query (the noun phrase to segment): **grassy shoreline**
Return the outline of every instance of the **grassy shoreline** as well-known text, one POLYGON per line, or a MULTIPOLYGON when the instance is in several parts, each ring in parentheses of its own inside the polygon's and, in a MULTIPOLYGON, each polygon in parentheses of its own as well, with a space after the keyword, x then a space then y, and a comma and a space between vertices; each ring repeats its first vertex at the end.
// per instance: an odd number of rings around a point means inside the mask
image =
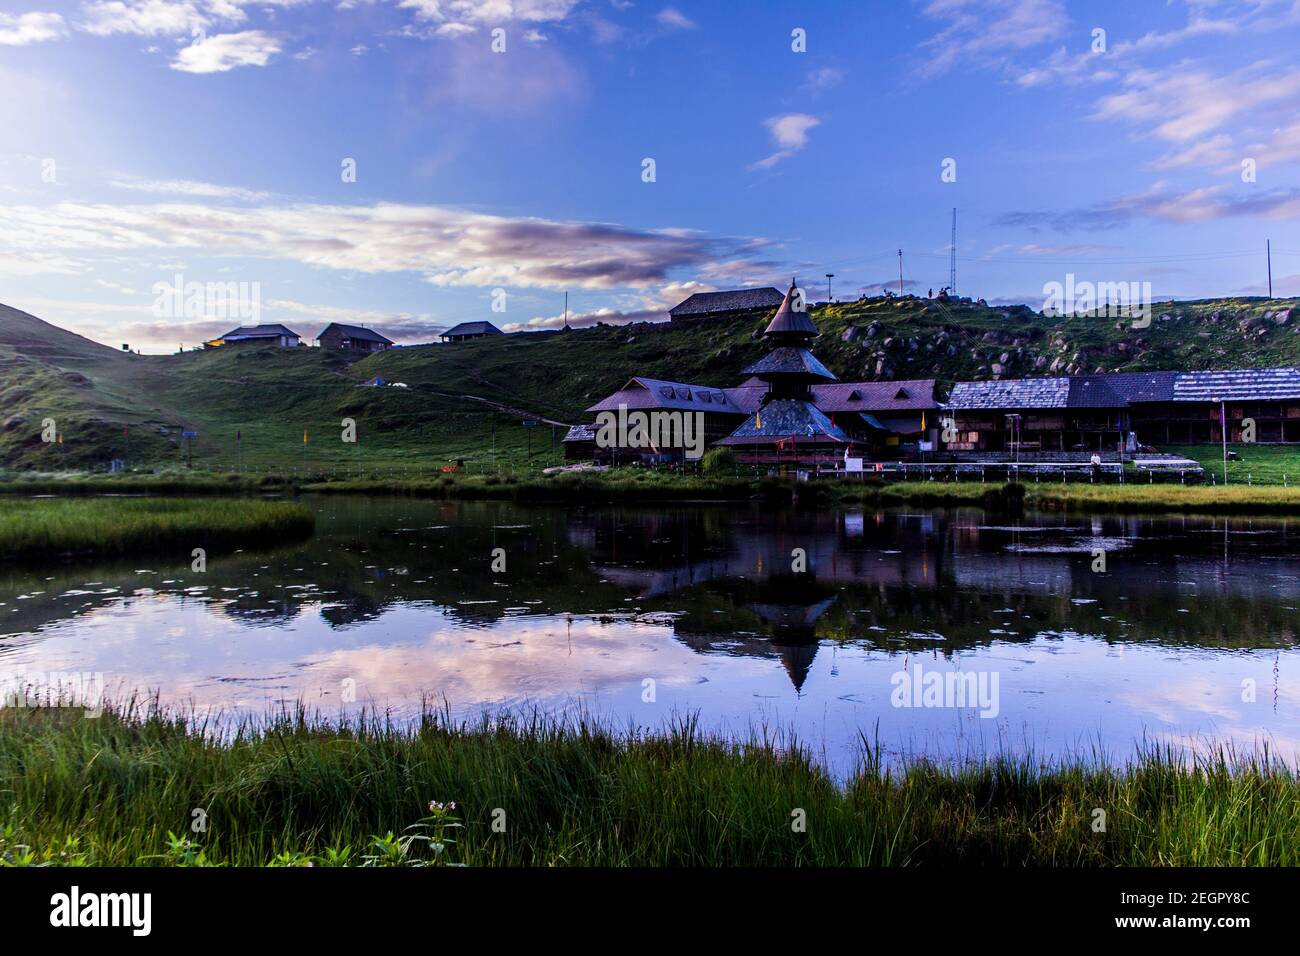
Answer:
POLYGON ((790 479, 703 476, 630 468, 611 472, 584 472, 553 475, 445 475, 423 478, 316 480, 284 476, 253 479, 224 476, 18 480, 0 483, 0 505, 6 494, 107 495, 206 495, 249 496, 258 493, 403 496, 451 500, 497 500, 539 504, 592 503, 733 503, 757 500, 776 506, 875 505, 879 506, 1024 508, 1043 511, 1157 513, 1223 515, 1300 515, 1300 487, 1271 485, 1092 484, 1023 481, 1013 495, 1003 483, 926 481, 828 480, 798 483, 790 479))
POLYGON ((659 735, 619 735, 587 722, 561 726, 538 717, 488 725, 452 725, 434 713, 411 731, 364 719, 337 727, 295 713, 248 725, 222 740, 174 714, 117 710, 89 720, 79 709, 0 709, 0 789, 7 796, 0 818, 0 861, 6 864, 165 865, 420 865, 431 861, 475 865, 1051 865, 1055 866, 1294 865, 1300 861, 1300 778, 1266 755, 1236 760, 1221 753, 1191 766, 1156 750, 1123 767, 1078 763, 1044 766, 1026 758, 945 765, 917 761, 892 774, 867 760, 858 776, 839 787, 802 750, 758 742, 742 747, 702 735, 688 720, 659 735), (451 838, 438 855, 422 839, 402 843, 403 835, 451 838), (1106 811, 1105 833, 1094 829, 1097 808, 1106 811), (191 829, 200 810, 207 829, 191 829))
POLYGON ((98 558, 176 552, 189 560, 193 548, 217 551, 270 542, 297 541, 311 535, 316 519, 308 508, 293 503, 240 499, 148 498, 0 500, 0 560, 33 560, 90 557, 98 558))

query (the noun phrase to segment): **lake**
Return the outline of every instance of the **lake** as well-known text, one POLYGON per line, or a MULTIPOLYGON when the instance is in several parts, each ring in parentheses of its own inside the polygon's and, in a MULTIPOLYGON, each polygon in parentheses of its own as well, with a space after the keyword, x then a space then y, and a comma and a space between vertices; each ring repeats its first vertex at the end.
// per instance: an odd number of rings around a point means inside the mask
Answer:
POLYGON ((318 515, 317 535, 307 544, 208 557, 206 572, 192 571, 190 553, 123 563, 0 567, 0 676, 41 684, 47 674, 97 673, 111 698, 156 692, 164 702, 230 717, 302 703, 328 716, 366 706, 406 720, 427 704, 469 717, 503 708, 594 714, 624 727, 658 728, 690 714, 719 734, 797 737, 840 777, 861 757, 863 738, 878 743, 885 761, 923 753, 939 758, 1028 751, 1046 758, 1101 752, 1122 760, 1144 741, 1193 748, 1216 740, 1250 750, 1266 743, 1289 762, 1300 756, 1299 520, 1037 515, 1011 519, 977 511, 768 510, 755 506, 562 507, 339 496, 303 498, 318 515))

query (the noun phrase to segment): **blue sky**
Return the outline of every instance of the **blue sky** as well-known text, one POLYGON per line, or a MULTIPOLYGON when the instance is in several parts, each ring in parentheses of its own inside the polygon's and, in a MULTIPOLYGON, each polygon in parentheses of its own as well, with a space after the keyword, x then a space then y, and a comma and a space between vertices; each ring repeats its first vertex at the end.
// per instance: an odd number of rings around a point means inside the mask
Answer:
POLYGON ((657 318, 692 291, 785 283, 793 272, 822 299, 829 271, 836 299, 897 286, 900 247, 908 291, 946 286, 951 208, 959 208, 959 293, 1038 306, 1051 280, 1150 281, 1158 298, 1264 293, 1264 240, 1272 239, 1275 292, 1300 292, 1300 0, 925 0, 721 3, 558 0, 0 0, 0 300, 103 341, 159 352, 196 344, 231 327, 221 315, 158 315, 154 285, 173 281, 258 283, 262 321, 283 322, 309 338, 331 319, 375 326, 402 342, 428 341, 441 326, 485 317, 510 330, 558 324, 566 291, 577 323, 657 318), (343 181, 344 161, 355 160, 356 182, 343 181))

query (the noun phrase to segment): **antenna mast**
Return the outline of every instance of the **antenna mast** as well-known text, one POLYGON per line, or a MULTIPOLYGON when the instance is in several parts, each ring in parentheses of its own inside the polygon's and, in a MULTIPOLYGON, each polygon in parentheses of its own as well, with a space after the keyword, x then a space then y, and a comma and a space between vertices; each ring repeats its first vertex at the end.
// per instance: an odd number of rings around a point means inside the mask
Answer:
POLYGON ((899 263, 899 294, 901 298, 903 295, 904 284, 903 275, 903 251, 900 247, 898 251, 899 263))
POLYGON ((956 237, 957 233, 957 210, 954 206, 952 216, 952 233, 950 249, 950 274, 949 295, 955 298, 957 293, 956 284, 956 278, 957 260, 956 255, 957 241, 956 237))
POLYGON ((1271 271, 1271 240, 1266 240, 1266 246, 1268 266, 1268 282, 1269 298, 1273 299, 1273 291, 1271 271))

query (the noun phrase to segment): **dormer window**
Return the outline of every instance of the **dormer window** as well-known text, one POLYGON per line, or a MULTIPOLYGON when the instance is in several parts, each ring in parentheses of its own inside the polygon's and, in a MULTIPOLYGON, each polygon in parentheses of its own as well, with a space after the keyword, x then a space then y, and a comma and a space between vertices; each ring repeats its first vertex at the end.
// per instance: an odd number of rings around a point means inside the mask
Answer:
POLYGON ((909 394, 905 388, 900 388, 894 396, 895 400, 904 400, 910 397, 909 394))

